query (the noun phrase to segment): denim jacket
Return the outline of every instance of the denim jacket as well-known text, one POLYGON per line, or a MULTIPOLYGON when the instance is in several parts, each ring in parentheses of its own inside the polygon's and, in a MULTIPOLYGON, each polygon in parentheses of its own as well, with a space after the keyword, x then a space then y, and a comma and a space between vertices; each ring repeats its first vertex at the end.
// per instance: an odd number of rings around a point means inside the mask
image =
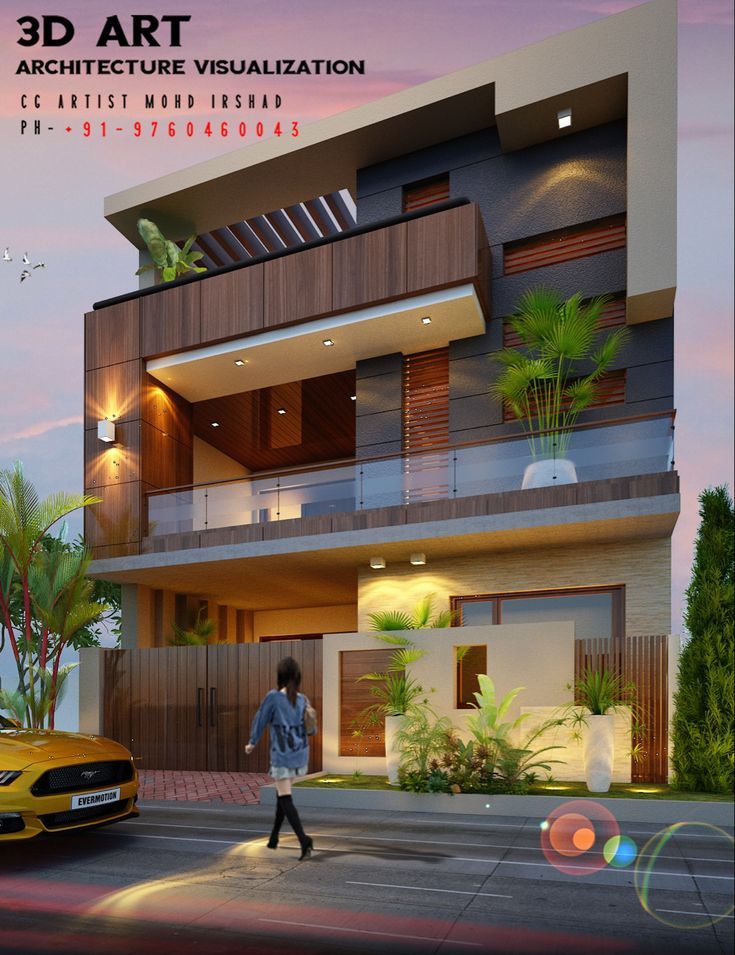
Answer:
POLYGON ((250 744, 257 745, 267 725, 269 727, 270 745, 270 762, 273 767, 282 767, 294 769, 306 766, 309 758, 309 749, 304 722, 304 712, 309 700, 302 694, 298 693, 295 707, 290 703, 286 694, 278 690, 270 690, 264 698, 254 718, 250 735, 250 744))

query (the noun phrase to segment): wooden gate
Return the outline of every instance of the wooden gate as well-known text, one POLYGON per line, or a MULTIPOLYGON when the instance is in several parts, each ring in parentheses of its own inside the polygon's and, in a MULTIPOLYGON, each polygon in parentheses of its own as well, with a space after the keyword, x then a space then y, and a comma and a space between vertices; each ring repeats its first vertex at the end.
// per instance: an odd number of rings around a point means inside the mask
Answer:
MULTIPOLYGON (((253 718, 261 699, 275 684, 277 661, 290 654, 299 660, 302 671, 302 689, 318 711, 321 728, 322 698, 322 643, 318 640, 248 644, 118 650, 105 650, 103 734, 129 747, 141 769, 198 770, 236 772, 267 772, 269 766, 267 736, 249 757, 244 752, 253 718)), ((322 730, 310 740, 310 772, 320 771, 322 762, 322 730)))
POLYGON ((609 669, 622 675, 623 679, 635 685, 638 710, 635 721, 640 727, 633 735, 633 754, 631 760, 631 778, 633 782, 666 783, 668 778, 668 650, 667 637, 660 635, 627 636, 624 640, 580 639, 575 641, 575 680, 587 669, 609 669))

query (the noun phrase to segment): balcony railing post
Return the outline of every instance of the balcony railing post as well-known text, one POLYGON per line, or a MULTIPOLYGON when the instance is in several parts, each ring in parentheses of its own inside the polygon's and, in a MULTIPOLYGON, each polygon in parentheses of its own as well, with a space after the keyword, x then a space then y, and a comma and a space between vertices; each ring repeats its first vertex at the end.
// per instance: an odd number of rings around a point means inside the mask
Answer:
POLYGON ((456 499, 457 493, 457 466, 458 458, 456 450, 453 453, 453 485, 452 494, 456 499))
POLYGON ((671 429, 671 457, 670 470, 675 470, 675 424, 672 420, 671 429))
POLYGON ((276 519, 280 521, 280 478, 277 478, 276 481, 277 498, 276 519))
POLYGON ((208 488, 205 488, 205 492, 204 496, 205 504, 204 511, 205 509, 204 522, 204 527, 207 528, 208 526, 208 488))
POLYGON ((364 507, 364 468, 362 463, 359 468, 359 481, 360 487, 359 504, 359 508, 361 511, 364 507))

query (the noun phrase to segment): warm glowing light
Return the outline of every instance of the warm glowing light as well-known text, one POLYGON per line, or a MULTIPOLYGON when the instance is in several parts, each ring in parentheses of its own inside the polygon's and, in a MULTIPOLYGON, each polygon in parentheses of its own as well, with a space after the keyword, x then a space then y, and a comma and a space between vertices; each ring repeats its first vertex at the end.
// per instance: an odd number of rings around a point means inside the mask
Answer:
POLYGON ((235 361, 234 359, 234 364, 239 367, 245 366, 243 365, 249 362, 247 361, 249 360, 236 359, 235 361))
POLYGON ((323 340, 322 344, 326 347, 334 346, 335 342, 331 339, 326 339, 324 340, 323 340))
POLYGON ((594 830, 583 827, 576 830, 572 837, 572 842, 575 848, 576 848, 583 852, 588 850, 594 843, 595 837, 594 830))
POLYGON ((420 566, 426 564, 426 558, 425 553, 420 552, 410 554, 410 563, 415 566, 420 566))
POLYGON ((219 423, 220 422, 214 421, 210 423, 213 428, 216 428, 220 426, 219 423))
POLYGON ((557 115, 559 129, 569 128, 572 124, 572 112, 571 108, 565 108, 567 109, 560 110, 557 115))
POLYGON ((430 325, 432 321, 432 319, 428 316, 426 316, 421 318, 421 323, 424 325, 430 325))
POLYGON ((97 430, 97 435, 99 440, 106 443, 110 443, 115 441, 115 425, 113 421, 106 418, 102 420, 98 421, 97 430))
POLYGON ((279 415, 285 415, 286 413, 286 409, 284 408, 279 408, 278 407, 277 412, 279 415))
POLYGON ((373 569, 385 569, 386 565, 385 559, 381 557, 371 557, 370 560, 370 567, 373 569))
POLYGON ((351 395, 350 398, 350 400, 355 401, 357 400, 357 396, 355 395, 351 395))

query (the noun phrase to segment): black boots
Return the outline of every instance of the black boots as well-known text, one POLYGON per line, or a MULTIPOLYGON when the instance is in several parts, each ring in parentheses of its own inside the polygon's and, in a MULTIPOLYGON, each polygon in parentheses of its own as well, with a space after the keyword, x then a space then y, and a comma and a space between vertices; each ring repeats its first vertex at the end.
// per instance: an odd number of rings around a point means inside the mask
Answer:
POLYGON ((280 830, 284 817, 284 812, 280 797, 278 797, 275 818, 271 834, 268 842, 267 847, 271 849, 276 849, 278 845, 278 839, 280 830))
POLYGON ((297 809, 293 803, 291 795, 277 797, 277 805, 273 828, 270 838, 267 844, 269 848, 275 849, 278 844, 278 835, 285 815, 300 843, 302 851, 300 857, 300 861, 310 857, 313 847, 313 841, 304 832, 297 809))

